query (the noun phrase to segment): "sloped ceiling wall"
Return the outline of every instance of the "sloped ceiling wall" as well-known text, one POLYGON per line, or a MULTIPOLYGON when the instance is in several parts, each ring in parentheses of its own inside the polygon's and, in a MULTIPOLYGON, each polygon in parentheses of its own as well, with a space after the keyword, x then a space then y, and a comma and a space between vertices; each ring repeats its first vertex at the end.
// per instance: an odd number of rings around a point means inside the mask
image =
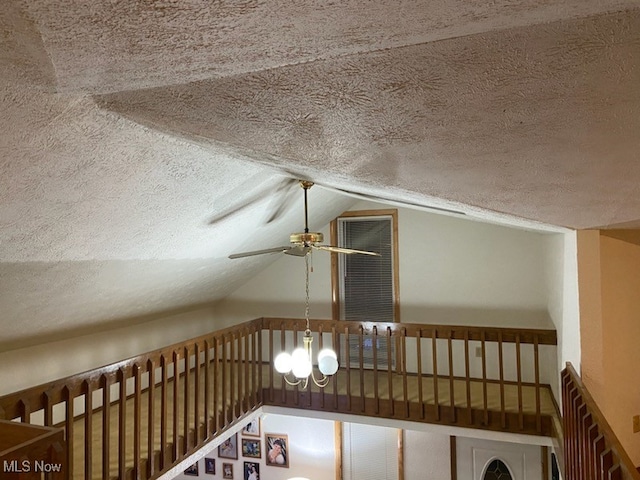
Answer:
MULTIPOLYGON (((270 222, 265 219, 282 198, 277 187, 287 178, 308 178, 319 184, 400 200, 453 208, 471 217, 530 226, 590 227, 637 224, 640 215, 639 194, 640 108, 640 7, 634 0, 600 1, 397 2, 241 1, 88 2, 84 0, 6 0, 0 12, 0 292, 2 348, 112 325, 163 311, 211 302, 228 294, 272 259, 258 258, 233 263, 225 258, 232 252, 285 244, 289 233, 301 229, 299 202, 270 222)), ((311 215, 318 229, 354 200, 317 187, 311 215)))

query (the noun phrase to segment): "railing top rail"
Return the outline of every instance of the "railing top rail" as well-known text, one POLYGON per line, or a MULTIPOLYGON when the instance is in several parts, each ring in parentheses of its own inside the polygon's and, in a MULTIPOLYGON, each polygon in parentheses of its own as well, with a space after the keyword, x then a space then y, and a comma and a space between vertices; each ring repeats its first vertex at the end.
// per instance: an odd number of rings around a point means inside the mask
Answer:
MULTIPOLYGON (((440 324, 435 324, 380 322, 366 322, 335 320, 327 320, 311 319, 310 324, 312 331, 318 331, 321 327, 323 332, 331 332, 333 328, 339 333, 344 333, 345 329, 351 334, 373 334, 376 329, 378 335, 386 334, 389 329, 392 335, 400 335, 430 337, 434 331, 436 338, 480 340, 483 333, 485 341, 496 341, 500 338, 504 343, 514 343, 518 341, 523 344, 534 343, 536 336, 538 345, 557 345, 557 335, 555 330, 549 329, 536 329, 501 327, 492 327, 440 324)), ((265 317, 263 321, 263 328, 281 329, 290 330, 295 328, 299 331, 304 330, 304 320, 293 318, 265 317)))
POLYGON ((597 405, 595 401, 582 382, 580 377, 570 362, 566 362, 565 374, 569 376, 572 383, 576 386, 586 405, 588 411, 594 418, 594 423, 597 423, 601 434, 603 434, 609 444, 609 448, 614 451, 619 460, 621 465, 628 477, 634 480, 640 480, 640 474, 618 439, 613 430, 606 420, 606 418, 597 405))

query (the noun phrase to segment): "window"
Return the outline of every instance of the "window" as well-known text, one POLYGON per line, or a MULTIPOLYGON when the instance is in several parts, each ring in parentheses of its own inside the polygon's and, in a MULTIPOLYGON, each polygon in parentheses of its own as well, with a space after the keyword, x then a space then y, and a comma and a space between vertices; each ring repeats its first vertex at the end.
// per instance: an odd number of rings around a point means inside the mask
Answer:
MULTIPOLYGON (((380 256, 334 254, 332 265, 333 319, 374 322, 399 322, 398 290, 397 210, 363 211, 347 212, 333 222, 331 226, 331 243, 341 247, 377 252, 380 256)), ((385 337, 380 337, 376 344, 379 368, 387 368, 387 347, 385 337)), ((365 365, 371 368, 373 361, 372 353, 374 339, 368 336, 364 338, 362 347, 365 365)), ((350 337, 350 360, 352 364, 359 363, 360 353, 359 339, 350 337)))
POLYGON ((488 465, 483 476, 483 480, 513 480, 512 476, 509 469, 505 463, 498 459, 493 459, 488 465))

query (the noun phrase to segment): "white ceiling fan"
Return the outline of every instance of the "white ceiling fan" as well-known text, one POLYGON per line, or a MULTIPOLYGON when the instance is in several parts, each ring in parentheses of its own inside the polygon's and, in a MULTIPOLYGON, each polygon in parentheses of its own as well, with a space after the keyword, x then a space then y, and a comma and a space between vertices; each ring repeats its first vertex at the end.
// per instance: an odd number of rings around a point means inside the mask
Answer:
POLYGON ((228 257, 234 259, 258 255, 273 253, 282 253, 290 255, 303 257, 310 253, 313 249, 346 254, 362 254, 374 256, 379 256, 380 254, 375 252, 352 249, 322 244, 324 238, 322 233, 318 232, 310 232, 308 226, 308 190, 314 185, 312 181, 299 181, 304 193, 304 231, 290 234, 290 245, 240 253, 233 254, 228 257))

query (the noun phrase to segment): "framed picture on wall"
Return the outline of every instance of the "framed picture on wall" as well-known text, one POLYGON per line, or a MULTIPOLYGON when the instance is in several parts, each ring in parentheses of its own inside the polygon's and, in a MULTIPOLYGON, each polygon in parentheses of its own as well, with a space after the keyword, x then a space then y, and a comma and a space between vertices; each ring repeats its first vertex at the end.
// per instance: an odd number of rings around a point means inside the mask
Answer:
POLYGON ((260 437, 260 418, 255 418, 247 423, 242 431, 242 436, 247 436, 260 437))
POLYGON ((238 436, 237 433, 226 440, 220 445, 218 447, 218 458, 236 459, 238 458, 237 441, 238 436))
POLYGON ((259 480, 259 469, 260 465, 256 462, 244 462, 244 480, 259 480))
POLYGON ((184 474, 190 476, 199 476, 198 463, 196 462, 185 470, 184 469, 184 474))
POLYGON ((261 443, 260 439, 252 439, 242 438, 242 455, 245 457, 257 458, 261 458, 261 443))
POLYGON ((222 466, 222 470, 223 478, 226 479, 233 479, 233 464, 231 463, 223 463, 222 466))
POLYGON ((215 467, 215 459, 213 458, 208 458, 208 457, 204 459, 205 469, 205 473, 208 474, 214 474, 214 476, 216 472, 215 467))
POLYGON ((289 458, 288 439, 287 435, 281 434, 265 433, 266 463, 268 466, 289 467, 289 458))

